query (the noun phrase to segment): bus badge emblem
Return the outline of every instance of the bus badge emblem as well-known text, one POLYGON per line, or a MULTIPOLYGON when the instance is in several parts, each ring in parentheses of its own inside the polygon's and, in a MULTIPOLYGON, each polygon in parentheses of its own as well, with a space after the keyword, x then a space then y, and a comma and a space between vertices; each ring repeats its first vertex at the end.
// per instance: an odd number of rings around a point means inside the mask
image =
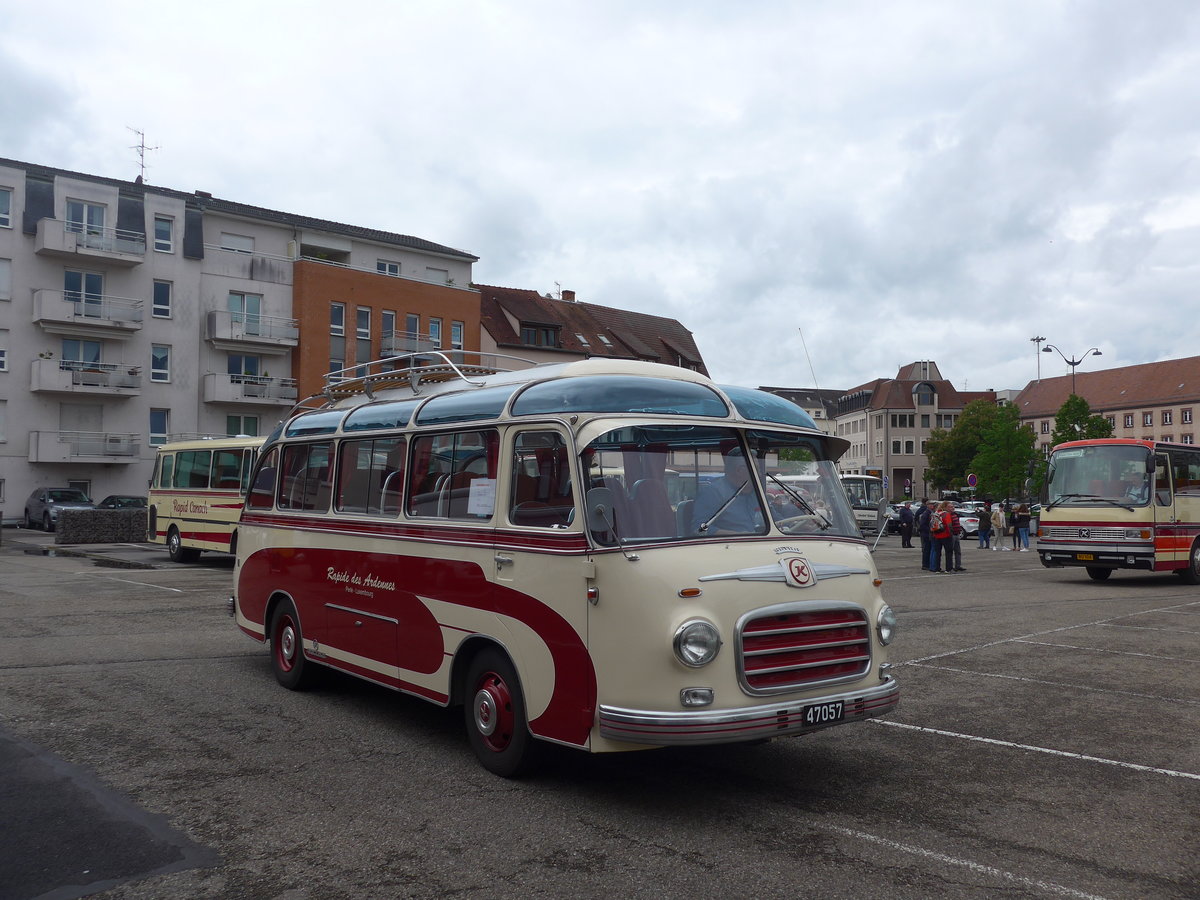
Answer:
POLYGON ((780 558, 779 563, 784 572, 786 581, 789 586, 801 588, 814 586, 816 582, 816 577, 811 565, 804 556, 793 555, 780 558))

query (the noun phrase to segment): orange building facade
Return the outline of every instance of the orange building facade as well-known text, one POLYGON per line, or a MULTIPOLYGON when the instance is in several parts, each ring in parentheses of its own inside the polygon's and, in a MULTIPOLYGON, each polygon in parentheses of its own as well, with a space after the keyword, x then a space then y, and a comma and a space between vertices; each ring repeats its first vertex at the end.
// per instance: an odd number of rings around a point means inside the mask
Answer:
POLYGON ((431 349, 480 351, 480 294, 475 290, 347 268, 311 260, 298 260, 294 265, 292 314, 298 323, 299 339, 292 366, 300 399, 320 392, 327 372, 398 354, 431 349))

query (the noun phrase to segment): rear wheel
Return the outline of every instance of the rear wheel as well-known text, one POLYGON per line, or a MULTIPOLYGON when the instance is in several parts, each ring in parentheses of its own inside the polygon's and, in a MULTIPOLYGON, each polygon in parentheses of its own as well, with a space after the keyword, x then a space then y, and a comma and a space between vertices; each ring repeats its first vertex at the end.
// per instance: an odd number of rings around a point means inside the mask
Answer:
POLYGON ((199 551, 191 548, 184 548, 182 544, 181 536, 177 528, 172 526, 168 533, 167 540, 167 546, 169 557, 173 562, 188 562, 195 561, 199 556, 199 551))
POLYGON ((1097 567, 1087 567, 1086 570, 1090 578, 1097 581, 1103 581, 1108 579, 1111 575, 1113 570, 1111 568, 1097 567))
POLYGON ((1192 545, 1187 566, 1183 569, 1178 570, 1178 574, 1185 584, 1193 585, 1200 584, 1200 540, 1192 545))
POLYGON ((477 654, 468 667, 465 700, 465 722, 471 747, 481 764, 492 773, 504 777, 513 777, 529 770, 535 761, 535 742, 528 731, 523 695, 514 667, 506 655, 494 648, 488 648, 477 654))
POLYGON ((284 600, 277 605, 271 615, 268 632, 270 640, 272 669, 278 682, 290 690, 304 690, 314 685, 318 677, 317 666, 304 657, 302 632, 294 604, 289 600, 284 600))

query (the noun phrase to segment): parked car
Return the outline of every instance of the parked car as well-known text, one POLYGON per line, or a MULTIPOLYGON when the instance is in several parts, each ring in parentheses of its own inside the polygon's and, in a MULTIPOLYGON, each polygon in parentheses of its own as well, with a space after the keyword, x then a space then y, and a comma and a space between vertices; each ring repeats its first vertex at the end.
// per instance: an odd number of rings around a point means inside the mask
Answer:
POLYGON ((979 515, 976 513, 959 510, 959 519, 963 532, 964 537, 968 535, 973 536, 977 535, 979 530, 979 515))
POLYGON ((122 495, 109 495, 95 505, 95 509, 112 509, 143 508, 147 508, 147 498, 144 496, 122 495))
POLYGON ((92 502, 83 491, 69 488, 38 488, 33 491, 25 502, 24 519, 26 526, 30 528, 40 527, 47 531, 54 531, 60 511, 64 509, 94 509, 92 502))

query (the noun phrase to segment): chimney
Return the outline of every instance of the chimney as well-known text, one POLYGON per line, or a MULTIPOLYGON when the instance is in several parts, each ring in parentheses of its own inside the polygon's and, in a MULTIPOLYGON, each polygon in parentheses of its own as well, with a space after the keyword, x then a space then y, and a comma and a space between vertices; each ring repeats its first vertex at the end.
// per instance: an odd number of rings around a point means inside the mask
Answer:
POLYGON ((576 295, 574 290, 564 290, 561 291, 561 298, 563 301, 572 303, 576 302, 576 295))

